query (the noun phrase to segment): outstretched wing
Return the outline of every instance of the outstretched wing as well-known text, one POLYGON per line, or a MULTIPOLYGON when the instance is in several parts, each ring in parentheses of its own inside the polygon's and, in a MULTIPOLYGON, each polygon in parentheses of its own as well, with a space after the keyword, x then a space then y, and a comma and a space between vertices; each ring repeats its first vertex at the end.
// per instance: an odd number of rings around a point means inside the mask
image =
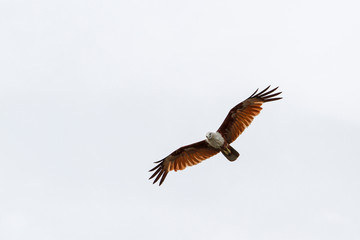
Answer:
POLYGON ((188 166, 193 166, 210 157, 217 154, 219 150, 212 147, 204 140, 190 145, 184 146, 178 149, 165 158, 161 160, 154 163, 158 163, 159 164, 148 172, 155 171, 153 175, 149 179, 156 177, 153 183, 155 183, 160 179, 159 185, 161 185, 165 179, 169 171, 175 170, 175 171, 184 169, 188 166))
POLYGON ((238 136, 245 130, 245 128, 249 126, 253 120, 253 118, 259 114, 261 110, 261 106, 264 102, 268 102, 278 100, 282 98, 280 97, 273 98, 282 92, 273 93, 278 87, 268 91, 268 89, 271 87, 269 86, 261 92, 257 93, 258 89, 248 98, 231 109, 226 118, 218 130, 218 131, 225 139, 229 144, 234 141, 235 141, 238 136))

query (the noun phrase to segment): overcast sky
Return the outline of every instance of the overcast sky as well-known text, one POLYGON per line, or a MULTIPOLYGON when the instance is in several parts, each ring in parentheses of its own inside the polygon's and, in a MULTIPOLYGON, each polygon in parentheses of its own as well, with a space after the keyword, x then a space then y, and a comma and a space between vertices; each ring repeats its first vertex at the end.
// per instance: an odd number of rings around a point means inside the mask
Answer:
POLYGON ((0 240, 127 239, 209 239, 277 240, 360 239, 360 160, 359 155, 360 115, 359 98, 360 82, 360 4, 358 0, 328 1, 199 1, 96 1, 26 1, 0 1, 0 240), (248 97, 257 88, 264 88, 270 84, 283 92, 283 100, 264 104, 262 112, 232 145, 241 154, 237 161, 229 162, 220 154, 184 171, 170 173, 161 187, 148 180, 154 161, 160 160, 179 147, 205 138, 205 133, 218 128, 231 108, 248 97))

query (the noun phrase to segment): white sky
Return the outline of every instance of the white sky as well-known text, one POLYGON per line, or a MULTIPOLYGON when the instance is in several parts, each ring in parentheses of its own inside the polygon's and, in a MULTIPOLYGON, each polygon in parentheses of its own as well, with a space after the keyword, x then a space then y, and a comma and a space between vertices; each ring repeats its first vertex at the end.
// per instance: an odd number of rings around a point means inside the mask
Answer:
POLYGON ((359 1, 138 1, 15 1, 0 2, 0 240, 123 239, 246 239, 251 240, 280 239, 360 239, 360 166, 359 159, 360 109, 358 105, 360 85, 360 5, 359 1), (240 152, 240 158, 232 163, 219 155, 183 171, 170 174, 160 188, 147 180, 154 161, 161 159, 179 147, 203 139, 206 132, 217 130, 231 107, 248 97, 256 88, 263 88, 270 84, 281 88, 284 100, 265 104, 263 111, 232 146, 240 152))

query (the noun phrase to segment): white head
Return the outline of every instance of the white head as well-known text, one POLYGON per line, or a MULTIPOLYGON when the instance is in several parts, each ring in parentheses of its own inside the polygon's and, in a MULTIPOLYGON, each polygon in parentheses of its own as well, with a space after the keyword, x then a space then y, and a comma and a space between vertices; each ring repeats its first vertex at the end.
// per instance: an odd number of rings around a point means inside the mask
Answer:
POLYGON ((220 133, 216 132, 209 132, 206 134, 206 138, 205 140, 212 146, 216 148, 219 148, 223 146, 225 141, 223 137, 222 137, 220 133))
POLYGON ((213 138, 214 137, 214 133, 212 132, 207 132, 206 134, 206 138, 209 140, 213 138))

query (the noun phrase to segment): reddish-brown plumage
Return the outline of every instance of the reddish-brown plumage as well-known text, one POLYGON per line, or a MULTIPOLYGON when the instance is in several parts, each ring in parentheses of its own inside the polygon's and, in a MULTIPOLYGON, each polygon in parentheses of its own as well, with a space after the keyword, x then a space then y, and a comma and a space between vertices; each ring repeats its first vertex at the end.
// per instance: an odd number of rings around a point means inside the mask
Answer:
MULTIPOLYGON (((259 114, 262 108, 261 107, 263 103, 281 99, 281 97, 274 98, 282 92, 272 93, 277 90, 277 88, 267 91, 270 87, 270 86, 257 94, 258 89, 248 98, 231 109, 224 121, 217 132, 221 134, 225 141, 222 147, 219 149, 210 146, 208 142, 204 140, 196 143, 181 147, 173 152, 165 158, 154 163, 158 163, 159 164, 149 171, 155 171, 149 179, 156 177, 153 183, 155 183, 160 179, 159 185, 161 185, 165 179, 169 171, 183 170, 186 167, 195 165, 206 159, 211 157, 230 146, 229 144, 236 140, 236 139, 251 123, 255 116, 259 114)), ((237 154, 232 160, 227 157, 231 162, 238 157, 238 153, 234 150, 237 154)))
POLYGON ((165 158, 155 163, 160 163, 152 169, 150 171, 156 170, 152 176, 148 179, 151 179, 156 176, 154 183, 158 181, 161 175, 162 177, 159 184, 160 186, 164 180, 166 176, 167 172, 174 170, 175 171, 182 170, 188 166, 193 166, 210 157, 217 154, 220 150, 212 147, 204 140, 199 142, 182 147, 178 149, 165 158))
POLYGON ((281 97, 275 98, 274 97, 282 93, 280 92, 274 94, 270 94, 278 89, 276 88, 266 92, 270 86, 256 95, 257 90, 247 99, 237 105, 231 109, 224 121, 218 130, 217 130, 224 138, 229 144, 236 140, 236 139, 251 123, 255 116, 259 114, 262 109, 261 105, 265 102, 268 102, 281 99, 281 97))

